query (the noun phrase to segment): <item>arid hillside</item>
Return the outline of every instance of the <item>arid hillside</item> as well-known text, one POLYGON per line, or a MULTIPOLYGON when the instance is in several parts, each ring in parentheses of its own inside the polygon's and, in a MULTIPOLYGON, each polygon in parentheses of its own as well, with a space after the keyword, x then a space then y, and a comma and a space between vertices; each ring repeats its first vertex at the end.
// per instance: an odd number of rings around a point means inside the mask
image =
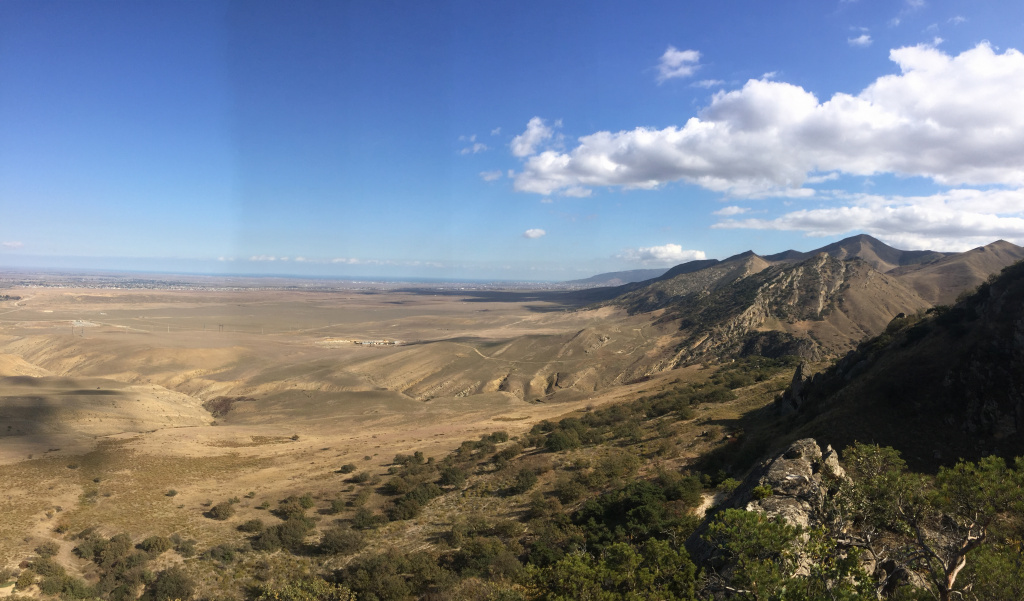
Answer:
POLYGON ((612 297, 605 303, 625 308, 631 315, 651 314, 658 323, 676 322, 680 331, 670 366, 754 354, 777 356, 795 354, 811 359, 842 356, 865 337, 876 335, 897 315, 915 313, 950 301, 974 288, 1007 265, 1024 258, 1024 249, 1002 240, 961 254, 898 250, 862 234, 809 252, 788 251, 761 257, 750 251, 722 261, 700 261, 682 265, 652 281, 607 290, 612 297))

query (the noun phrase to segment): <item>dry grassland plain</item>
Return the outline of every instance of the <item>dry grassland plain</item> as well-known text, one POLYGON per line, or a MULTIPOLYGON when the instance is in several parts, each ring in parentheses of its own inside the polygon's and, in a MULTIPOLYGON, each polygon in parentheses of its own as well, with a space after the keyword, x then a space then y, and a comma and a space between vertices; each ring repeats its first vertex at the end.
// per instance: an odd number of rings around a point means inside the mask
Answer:
POLYGON ((14 566, 60 526, 74 532, 99 523, 105 535, 128 531, 134 538, 177 533, 212 545, 226 530, 202 514, 208 503, 246 495, 239 507, 244 510, 294 494, 335 492, 343 478, 336 471, 347 462, 383 475, 395 454, 420 451, 441 457, 464 441, 498 429, 516 434, 542 419, 638 394, 644 380, 668 377, 658 372, 668 359, 670 334, 643 317, 631 317, 608 308, 580 310, 552 295, 524 292, 393 291, 197 290, 27 288, 4 291, 22 298, 0 302, 0 527, 0 566, 14 566), (358 341, 397 342, 382 346, 359 346, 358 341))

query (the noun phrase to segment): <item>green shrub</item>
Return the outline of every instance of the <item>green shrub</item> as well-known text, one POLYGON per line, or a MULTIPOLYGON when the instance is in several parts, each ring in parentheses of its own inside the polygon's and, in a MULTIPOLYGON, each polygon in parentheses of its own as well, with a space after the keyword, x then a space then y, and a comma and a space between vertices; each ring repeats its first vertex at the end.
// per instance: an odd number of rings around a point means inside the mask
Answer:
POLYGON ((352 519, 352 527, 360 529, 373 529, 380 525, 385 521, 383 517, 375 514, 370 510, 364 507, 360 507, 356 511, 352 519))
POLYGON ((492 459, 494 463, 501 467, 522 453, 524 449, 518 442, 513 442, 495 454, 492 459))
POLYGON ((150 592, 152 601, 172 601, 177 600, 186 601, 192 597, 196 587, 191 577, 186 574, 182 568, 176 566, 160 572, 151 586, 150 592))
POLYGON ((345 503, 346 506, 351 507, 362 507, 373 493, 369 488, 363 488, 351 499, 345 503))
POLYGON ((59 564, 51 558, 47 557, 43 557, 33 562, 31 567, 34 572, 44 577, 53 577, 51 576, 63 577, 66 573, 65 569, 59 564))
POLYGON ((324 554, 335 555, 350 555, 357 552, 363 548, 365 544, 365 537, 363 533, 348 526, 336 526, 329 529, 324 532, 319 545, 320 552, 324 554))
POLYGON ((422 508, 422 504, 414 498, 403 497, 393 502, 392 506, 386 510, 387 518, 391 521, 400 521, 414 518, 418 515, 422 508))
POLYGON ((517 474, 513 483, 509 489, 510 494, 522 494, 527 492, 535 486, 538 481, 538 477, 535 471, 529 468, 522 468, 517 474))
POLYGON ((753 488, 751 492, 752 496, 755 500, 759 500, 767 498, 773 495, 773 488, 769 485, 760 485, 753 488))
MULTIPOLYGON (((307 507, 307 503, 300 498, 293 495, 288 497, 280 502, 279 505, 272 513, 281 519, 286 521, 290 519, 304 518, 307 507)), ((307 496, 310 508, 312 505, 312 498, 307 496)))
POLYGON ((438 483, 443 486, 451 486, 457 488, 461 488, 466 482, 468 475, 468 471, 455 467, 448 467, 441 470, 438 483))
POLYGON ((27 589, 35 583, 36 573, 29 569, 24 569, 19 575, 16 581, 15 589, 19 591, 23 591, 27 589))
POLYGON ((48 558, 53 556, 60 552, 60 544, 55 541, 47 541, 37 546, 35 552, 41 557, 48 558))
POLYGON ((548 435, 544 445, 547 450, 553 452, 559 452, 574 449, 580 447, 581 443, 578 435, 573 431, 567 432, 562 430, 558 430, 548 435))
POLYGON ((235 561, 237 550, 229 544, 219 544, 207 550, 203 555, 206 558, 225 563, 229 563, 235 561))
POLYGON ((556 482, 555 489, 555 493, 560 502, 566 504, 572 503, 580 499, 586 494, 587 488, 581 483, 575 479, 563 478, 556 482))
POLYGON ((140 548, 145 551, 151 556, 156 556, 172 548, 172 542, 167 537, 159 536, 152 536, 143 540, 138 546, 140 548))
POLYGON ((170 539, 174 545, 174 549, 181 557, 186 558, 194 556, 196 552, 196 541, 192 539, 182 539, 177 534, 170 536, 170 539))
POLYGON ((253 533, 261 533, 264 529, 264 525, 261 519, 250 519, 238 526, 237 529, 242 532, 253 533))
POLYGON ((279 538, 283 547, 293 551, 301 549, 307 536, 314 526, 311 521, 307 519, 289 519, 283 523, 272 527, 272 529, 277 529, 279 538))
POLYGON ((391 496, 404 495, 412 489, 412 485, 407 480, 401 476, 395 476, 387 481, 380 489, 383 494, 391 496))
POLYGON ((230 502, 221 502, 211 508, 207 513, 208 517, 217 520, 227 520, 235 514, 235 510, 233 506, 230 502))

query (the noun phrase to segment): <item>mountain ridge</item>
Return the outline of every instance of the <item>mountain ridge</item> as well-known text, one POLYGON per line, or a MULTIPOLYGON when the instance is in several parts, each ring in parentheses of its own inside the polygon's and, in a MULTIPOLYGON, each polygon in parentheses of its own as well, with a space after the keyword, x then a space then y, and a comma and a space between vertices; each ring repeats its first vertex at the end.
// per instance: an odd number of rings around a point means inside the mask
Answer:
POLYGON ((864 338, 880 333, 896 315, 919 312, 951 300, 980 284, 993 273, 1024 257, 1024 249, 1003 240, 962 253, 942 253, 934 251, 905 251, 891 247, 867 235, 858 235, 827 245, 810 254, 792 251, 762 256, 748 250, 726 259, 683 263, 655 279, 601 291, 605 299, 597 304, 621 307, 631 315, 651 313, 659 323, 678 320, 680 333, 675 356, 668 364, 675 366, 753 353, 768 355, 796 354, 811 360, 844 354, 864 338))

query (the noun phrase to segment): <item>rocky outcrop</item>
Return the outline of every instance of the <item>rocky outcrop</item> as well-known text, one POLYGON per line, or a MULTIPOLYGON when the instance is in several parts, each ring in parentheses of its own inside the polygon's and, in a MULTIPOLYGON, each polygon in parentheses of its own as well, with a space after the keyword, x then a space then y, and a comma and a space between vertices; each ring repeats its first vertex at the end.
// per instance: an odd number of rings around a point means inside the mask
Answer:
POLYGON ((789 387, 780 395, 775 399, 775 406, 781 415, 787 415, 799 412, 805 401, 805 393, 806 383, 810 380, 804 374, 806 364, 802 362, 795 371, 789 387))
POLYGON ((788 523, 807 529, 822 525, 827 518, 821 510, 832 486, 839 480, 847 478, 839 463, 837 454, 829 445, 823 451, 814 439, 807 438, 794 442, 781 454, 758 465, 726 500, 712 511, 686 542, 686 547, 697 562, 704 562, 711 558, 713 550, 702 538, 717 511, 729 508, 760 512, 771 517, 779 516, 788 523))

